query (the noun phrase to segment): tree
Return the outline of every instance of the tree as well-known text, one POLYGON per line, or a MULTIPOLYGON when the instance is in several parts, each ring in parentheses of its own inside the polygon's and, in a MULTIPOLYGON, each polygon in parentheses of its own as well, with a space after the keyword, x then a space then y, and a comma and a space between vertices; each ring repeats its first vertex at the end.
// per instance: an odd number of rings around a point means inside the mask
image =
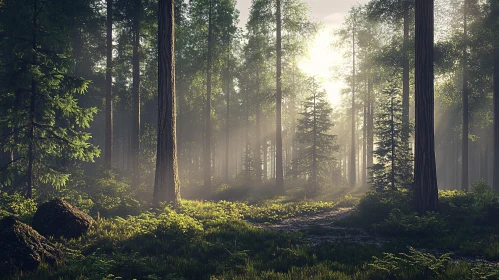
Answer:
POLYGON ((352 49, 352 78, 351 85, 352 89, 351 122, 351 144, 350 151, 349 182, 351 187, 354 187, 356 183, 356 137, 355 132, 356 128, 355 117, 356 110, 355 95, 356 86, 355 82, 356 70, 356 63, 355 59, 356 53, 356 42, 355 40, 358 10, 355 8, 353 8, 351 14, 352 18, 351 19, 352 49))
POLYGON ((296 136, 297 141, 301 145, 296 157, 293 162, 294 166, 293 171, 298 175, 308 175, 308 183, 307 192, 311 195, 316 195, 320 187, 324 185, 332 175, 332 169, 335 160, 334 154, 337 150, 334 140, 334 136, 329 134, 333 124, 331 118, 332 110, 327 101, 326 92, 318 88, 315 78, 312 78, 308 81, 310 94, 303 103, 303 111, 300 113, 301 117, 298 121, 296 136))
POLYGON ((404 124, 406 127, 406 132, 410 132, 409 109, 410 73, 409 47, 410 35, 411 13, 414 7, 415 0, 374 0, 368 3, 368 12, 371 19, 377 20, 381 19, 382 20, 394 23, 395 22, 403 21, 403 32, 402 55, 401 61, 403 76, 402 74, 403 90, 402 102, 403 110, 404 124))
POLYGON ((108 168, 112 167, 113 138, 113 115, 112 92, 112 76, 113 34, 113 0, 107 0, 107 10, 106 33, 106 40, 107 44, 106 53, 106 96, 105 119, 105 146, 104 157, 105 164, 108 168))
POLYGON ((281 15, 281 0, 276 0, 276 172, 276 190, 281 193, 284 192, 284 182, 283 159, 282 125, 282 64, 282 35, 281 24, 282 20, 281 15))
POLYGON ((468 8, 468 1, 464 0, 463 9, 463 40, 464 44, 463 48, 462 67, 463 74, 462 97, 462 116, 463 120, 462 127, 462 184, 461 188, 466 191, 468 190, 469 180, 468 160, 469 156, 468 154, 469 126, 469 110, 468 97, 469 93, 468 82, 468 73, 467 66, 468 62, 467 60, 468 56, 467 52, 468 44, 467 42, 468 38, 467 14, 468 8))
POLYGON ((176 138, 176 107, 175 84, 175 66, 174 37, 175 32, 174 15, 174 0, 158 0, 158 73, 159 77, 158 82, 158 133, 155 182, 153 199, 156 205, 160 202, 166 202, 171 203, 177 207, 180 202, 180 194, 177 161, 176 138))
POLYGON ((415 146, 414 191, 416 206, 419 212, 434 211, 438 210, 438 191, 435 156, 434 123, 434 53, 433 49, 434 43, 434 0, 422 0, 416 1, 415 12, 416 10, 415 49, 415 86, 416 90, 415 99, 415 146))
POLYGON ((376 190, 396 190, 399 188, 409 186, 412 180, 412 163, 411 152, 409 148, 407 134, 405 131, 406 128, 403 122, 403 109, 400 90, 394 81, 389 81, 387 87, 383 90, 380 104, 378 110, 379 111, 375 125, 376 147, 374 153, 376 161, 371 170, 372 174, 371 183, 376 190))
POLYGON ((132 94, 134 102, 133 107, 133 116, 134 122, 133 124, 131 144, 132 152, 132 166, 134 174, 135 184, 138 184, 139 173, 140 151, 141 120, 141 104, 140 81, 140 57, 139 53, 140 45, 140 28, 142 4, 142 0, 135 0, 134 3, 133 32, 133 51, 132 66, 133 70, 132 79, 133 79, 132 94))
POLYGON ((11 158, 0 169, 6 175, 4 183, 12 187, 11 191, 23 192, 27 197, 42 196, 52 191, 49 187, 56 188, 64 186, 70 177, 70 172, 77 161, 93 161, 100 153, 99 149, 89 143, 91 136, 86 130, 98 109, 80 107, 77 98, 86 92, 89 81, 71 75, 70 71, 75 63, 67 57, 71 54, 71 43, 68 39, 71 31, 77 24, 75 20, 81 11, 77 9, 68 9, 64 3, 60 2, 44 5, 39 0, 29 1, 8 0, 3 2, 0 11, 0 30, 4 31, 0 44, 0 64, 4 66, 0 73, 1 84, 0 91, 0 131, 7 133, 0 137, 0 146, 3 151, 11 151, 11 158), (57 30, 57 32, 46 32, 46 30, 57 30), (61 15, 55 19, 54 14, 61 15))

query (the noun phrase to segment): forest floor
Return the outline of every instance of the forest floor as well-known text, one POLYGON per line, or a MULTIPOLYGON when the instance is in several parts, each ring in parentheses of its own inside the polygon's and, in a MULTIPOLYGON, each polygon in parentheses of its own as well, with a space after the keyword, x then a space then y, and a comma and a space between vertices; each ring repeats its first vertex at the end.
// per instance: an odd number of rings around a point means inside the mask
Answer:
MULTIPOLYGON (((308 279, 368 280, 373 279, 443 279, 499 279, 499 219, 499 199, 495 194, 451 192, 440 192, 440 212, 417 215, 411 207, 411 196, 406 192, 376 193, 336 193, 331 197, 321 196, 322 201, 308 198, 299 192, 288 190, 288 196, 249 193, 246 189, 231 188, 209 201, 193 198, 183 200, 180 208, 175 210, 171 208, 143 210, 134 214, 101 216, 86 237, 70 240, 53 240, 67 254, 67 260, 56 267, 44 265, 33 273, 23 273, 23 279, 49 280, 56 279, 100 280, 131 279, 204 279, 208 280, 245 279, 279 280, 308 279)), ((0 279, 19 279, 18 275, 8 276, 0 275, 0 279)))
POLYGON ((346 227, 337 225, 336 222, 352 215, 354 212, 354 207, 342 207, 324 212, 301 215, 285 219, 277 222, 271 223, 267 222, 263 223, 251 223, 255 226, 259 228, 288 232, 302 232, 311 246, 318 246, 325 242, 339 241, 344 240, 350 242, 365 244, 373 244, 381 247, 388 240, 370 234, 364 229, 356 227, 346 227))

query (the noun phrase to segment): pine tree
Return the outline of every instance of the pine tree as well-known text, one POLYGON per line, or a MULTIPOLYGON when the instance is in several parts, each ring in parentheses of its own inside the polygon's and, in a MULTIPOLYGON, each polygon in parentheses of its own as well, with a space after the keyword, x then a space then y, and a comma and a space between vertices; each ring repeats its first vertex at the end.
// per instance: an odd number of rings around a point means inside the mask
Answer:
POLYGON ((158 20, 158 72, 159 76, 158 83, 158 132, 155 181, 153 199, 156 205, 161 202, 166 202, 171 203, 176 207, 180 204, 180 190, 178 173, 176 135, 176 101, 175 78, 175 63, 174 42, 175 38, 174 17, 174 0, 160 0, 158 3, 158 9, 159 13, 158 20))
POLYGON ((307 192, 312 195, 317 194, 320 187, 324 185, 331 176, 332 172, 331 168, 334 164, 334 152, 338 151, 334 143, 334 136, 329 134, 333 124, 331 119, 332 109, 327 101, 326 92, 318 89, 315 79, 311 79, 310 84, 310 94, 303 103, 303 111, 300 113, 301 117, 298 121, 296 138, 300 147, 298 154, 293 163, 293 171, 298 175, 307 175, 308 179, 307 192))
POLYGON ((434 54, 433 50, 434 40, 434 0, 421 0, 416 2, 415 11, 416 11, 415 22, 415 90, 415 135, 414 178, 414 193, 417 209, 421 213, 438 210, 438 186, 436 169, 435 150, 434 115, 434 54))
POLYGON ((43 4, 37 0, 32 1, 6 0, 0 11, 0 30, 5 30, 0 42, 0 61, 3 69, 0 73, 0 107, 0 126, 5 134, 0 137, 0 146, 3 151, 10 151, 11 158, 1 169, 5 179, 3 184, 15 187, 14 191, 24 192, 27 197, 33 197, 35 190, 38 195, 51 191, 46 186, 63 187, 69 178, 70 170, 76 160, 91 161, 100 154, 99 149, 89 143, 91 135, 85 131, 97 110, 93 108, 81 108, 77 98, 86 91, 89 81, 69 75, 73 66, 73 61, 68 58, 71 52, 70 34, 76 23, 75 19, 79 11, 70 9, 62 2, 54 2, 43 4))
POLYGON ((409 147, 408 140, 404 118, 403 108, 400 91, 395 82, 391 81, 382 93, 378 116, 375 125, 376 148, 374 154, 376 161, 371 170, 371 184, 377 190, 395 190, 401 187, 404 187, 410 184, 412 179, 412 156, 409 147))

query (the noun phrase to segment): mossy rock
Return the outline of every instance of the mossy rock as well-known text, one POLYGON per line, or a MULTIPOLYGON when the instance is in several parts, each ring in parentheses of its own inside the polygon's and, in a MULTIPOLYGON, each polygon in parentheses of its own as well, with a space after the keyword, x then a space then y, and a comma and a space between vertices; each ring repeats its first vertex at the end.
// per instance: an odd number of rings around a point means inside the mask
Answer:
POLYGON ((0 222, 0 273, 5 274, 10 274, 16 271, 35 271, 41 263, 45 262, 49 264, 53 264, 63 259, 63 253, 44 237, 28 225, 23 223, 11 216, 3 218, 0 222))
POLYGON ((55 199, 40 206, 33 217, 32 224, 34 229, 44 236, 52 236, 56 238, 64 237, 68 239, 79 238, 87 233, 94 221, 89 215, 80 210, 63 200, 59 199, 55 199))

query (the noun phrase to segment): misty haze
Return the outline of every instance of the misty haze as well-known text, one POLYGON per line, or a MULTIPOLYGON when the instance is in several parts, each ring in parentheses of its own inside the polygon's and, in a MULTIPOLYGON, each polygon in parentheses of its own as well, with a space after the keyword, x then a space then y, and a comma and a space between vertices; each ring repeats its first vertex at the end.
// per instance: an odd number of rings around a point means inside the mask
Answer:
POLYGON ((0 279, 77 279, 81 280, 142 279, 315 279, 398 280, 499 279, 499 0, 43 0, 0 0, 0 279))

